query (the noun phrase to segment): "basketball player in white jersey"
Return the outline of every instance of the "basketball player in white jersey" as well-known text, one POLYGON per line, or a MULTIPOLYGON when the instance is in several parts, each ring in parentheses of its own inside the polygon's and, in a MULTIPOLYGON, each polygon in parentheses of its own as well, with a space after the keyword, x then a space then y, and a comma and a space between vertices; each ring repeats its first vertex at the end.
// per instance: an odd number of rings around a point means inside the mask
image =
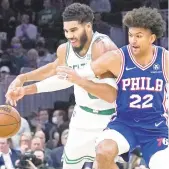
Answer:
MULTIPOLYGON (((83 4, 76 3, 67 7, 63 13, 63 22, 65 36, 68 40, 68 42, 59 46, 57 50, 57 58, 54 62, 33 71, 24 74, 18 75, 9 87, 6 96, 7 102, 13 105, 25 95, 60 90, 72 86, 73 84, 65 80, 60 80, 56 74, 56 67, 63 65, 67 65, 77 70, 82 68, 85 65, 95 60, 106 52, 108 51, 117 49, 116 45, 110 40, 108 36, 98 33, 94 33, 92 27, 93 20, 94 18, 92 10, 87 6, 83 4), (29 81, 41 81, 29 86, 22 87, 24 83, 29 81)), ((86 86, 82 86, 74 85, 74 90, 76 102, 73 115, 70 124, 69 136, 67 142, 64 153, 64 158, 63 169, 81 169, 85 161, 86 162, 93 162, 95 157, 95 139, 98 135, 106 126, 115 111, 115 106, 113 103, 116 97, 116 84, 111 75, 106 74, 99 79, 95 78, 90 81, 85 79, 81 79, 81 82, 85 82, 86 86), (109 97, 109 94, 105 96, 104 93, 110 93, 110 92, 114 92, 114 97, 109 97), (111 103, 101 100, 103 99, 109 101, 111 103), (96 83, 100 83, 97 86, 96 83), (99 98, 96 96, 100 95, 99 98)))

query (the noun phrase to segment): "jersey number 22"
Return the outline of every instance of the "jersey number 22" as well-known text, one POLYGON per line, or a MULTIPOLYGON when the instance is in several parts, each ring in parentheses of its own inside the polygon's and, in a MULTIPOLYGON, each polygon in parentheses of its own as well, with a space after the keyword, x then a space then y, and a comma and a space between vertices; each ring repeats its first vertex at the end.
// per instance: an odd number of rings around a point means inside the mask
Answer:
POLYGON ((145 108, 151 108, 153 105, 152 101, 153 99, 153 95, 149 94, 146 95, 142 97, 137 94, 134 94, 130 96, 130 99, 135 99, 130 103, 129 107, 134 108, 140 108, 138 109, 145 108))

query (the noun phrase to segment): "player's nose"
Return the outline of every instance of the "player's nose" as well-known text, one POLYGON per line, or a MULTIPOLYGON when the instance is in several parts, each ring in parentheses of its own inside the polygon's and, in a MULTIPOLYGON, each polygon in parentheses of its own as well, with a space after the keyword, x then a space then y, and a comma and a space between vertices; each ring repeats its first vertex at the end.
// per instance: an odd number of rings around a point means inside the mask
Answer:
POLYGON ((69 34, 68 32, 66 36, 67 38, 67 39, 71 40, 69 39, 73 39, 74 36, 73 33, 69 32, 69 34))
POLYGON ((136 45, 137 43, 137 39, 134 37, 130 39, 130 41, 132 45, 136 45))

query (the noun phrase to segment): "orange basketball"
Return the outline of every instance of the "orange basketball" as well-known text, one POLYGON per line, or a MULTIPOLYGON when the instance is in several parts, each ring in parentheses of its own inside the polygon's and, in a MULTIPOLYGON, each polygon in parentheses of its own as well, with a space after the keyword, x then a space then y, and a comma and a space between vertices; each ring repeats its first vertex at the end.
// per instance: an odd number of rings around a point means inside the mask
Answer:
POLYGON ((21 123, 21 119, 20 115, 16 109, 11 106, 7 105, 0 105, 0 137, 3 138, 8 138, 16 134, 20 128, 21 123))

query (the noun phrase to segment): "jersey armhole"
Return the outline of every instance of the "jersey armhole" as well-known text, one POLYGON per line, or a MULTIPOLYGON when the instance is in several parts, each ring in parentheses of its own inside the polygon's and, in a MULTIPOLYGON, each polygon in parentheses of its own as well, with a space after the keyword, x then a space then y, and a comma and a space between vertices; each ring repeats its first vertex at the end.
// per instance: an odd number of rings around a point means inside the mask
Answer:
POLYGON ((119 75, 116 80, 117 85, 120 81, 123 75, 125 63, 125 57, 123 52, 122 49, 119 49, 119 50, 121 54, 122 62, 119 75))
MULTIPOLYGON (((166 51, 163 47, 162 51, 163 49, 162 54, 162 69, 163 75, 166 81, 166 83, 169 83, 169 79, 167 77, 166 69, 167 69, 165 64, 166 60, 166 56, 167 58, 166 53, 166 51)), ((169 68, 168 67, 168 69, 169 69, 169 68)))

